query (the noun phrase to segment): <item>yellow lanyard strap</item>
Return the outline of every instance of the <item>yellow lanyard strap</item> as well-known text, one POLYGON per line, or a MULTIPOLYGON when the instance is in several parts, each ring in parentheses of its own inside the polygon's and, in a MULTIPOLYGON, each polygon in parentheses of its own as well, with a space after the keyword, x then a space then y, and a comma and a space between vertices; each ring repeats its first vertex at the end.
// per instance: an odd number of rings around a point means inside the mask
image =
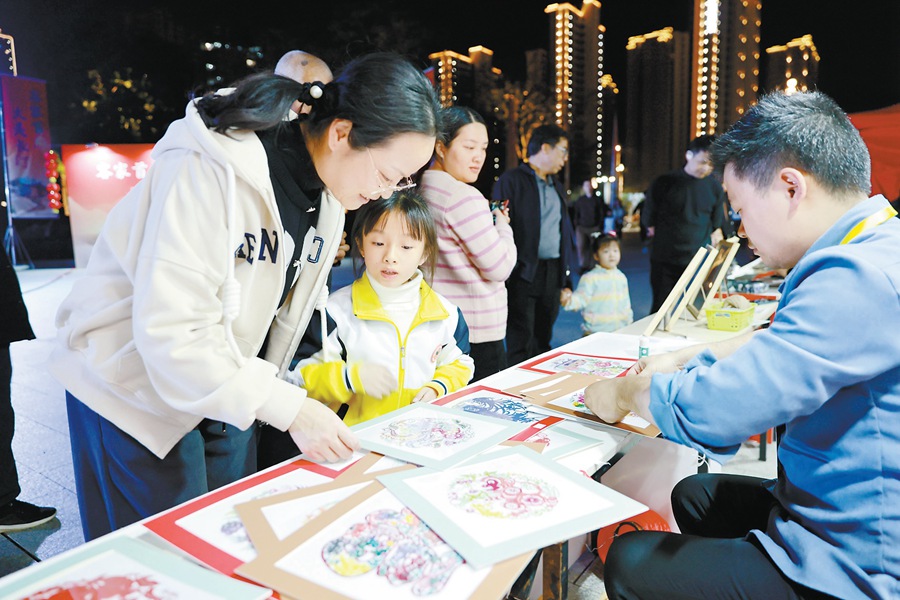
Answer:
POLYGON ((839 244, 843 245, 848 243, 864 231, 879 225, 898 214, 892 206, 888 205, 881 210, 864 219, 855 225, 846 235, 839 244))

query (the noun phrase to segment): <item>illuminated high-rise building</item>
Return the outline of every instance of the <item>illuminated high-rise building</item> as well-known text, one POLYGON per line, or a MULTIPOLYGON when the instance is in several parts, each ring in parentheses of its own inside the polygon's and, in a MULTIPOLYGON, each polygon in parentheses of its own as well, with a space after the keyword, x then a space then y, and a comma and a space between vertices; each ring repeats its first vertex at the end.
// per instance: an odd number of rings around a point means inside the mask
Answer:
POLYGON ((687 33, 673 31, 672 27, 629 38, 626 48, 627 70, 627 143, 624 150, 625 188, 632 191, 644 191, 656 176, 677 168, 683 164, 685 148, 692 137, 690 114, 691 99, 690 70, 690 37, 687 33))
POLYGON ((694 0, 692 64, 692 81, 694 86, 691 103, 692 137, 723 132, 743 115, 756 100, 759 90, 761 0, 694 0))
POLYGON ((820 58, 818 54, 811 35, 809 34, 794 39, 784 45, 773 46, 766 49, 767 56, 766 71, 766 91, 784 90, 788 94, 800 91, 806 91, 814 88, 817 82, 820 58))
POLYGON ((434 68, 436 84, 442 106, 463 105, 481 110, 485 109, 485 97, 489 97, 491 90, 501 85, 502 72, 492 65, 493 51, 481 45, 469 48, 469 55, 466 56, 450 50, 432 53, 429 57, 434 68))
POLYGON ((609 117, 603 112, 604 98, 604 28, 600 21, 601 2, 594 0, 584 0, 580 9, 566 2, 550 4, 544 10, 550 17, 551 55, 550 59, 551 77, 550 95, 553 100, 555 122, 569 133, 570 155, 568 166, 572 181, 580 181, 589 177, 598 177, 606 174, 612 129, 609 117))
POLYGON ((438 91, 441 104, 446 107, 456 105, 468 107, 477 110, 485 120, 490 141, 484 165, 475 186, 488 195, 494 182, 507 168, 514 168, 517 164, 507 165, 504 151, 505 141, 503 126, 498 120, 492 96, 492 91, 503 87, 503 76, 501 70, 492 65, 493 51, 483 46, 470 47, 468 56, 449 50, 429 54, 433 69, 435 85, 438 91))

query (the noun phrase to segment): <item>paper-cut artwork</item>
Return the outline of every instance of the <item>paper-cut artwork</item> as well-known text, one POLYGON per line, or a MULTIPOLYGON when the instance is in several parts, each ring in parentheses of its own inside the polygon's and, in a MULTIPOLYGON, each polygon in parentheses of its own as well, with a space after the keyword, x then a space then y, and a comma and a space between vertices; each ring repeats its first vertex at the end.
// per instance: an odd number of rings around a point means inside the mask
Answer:
POLYGON ((282 543, 307 523, 314 520, 321 514, 373 482, 376 475, 416 467, 405 463, 386 469, 378 468, 378 464, 386 457, 372 453, 360 461, 354 468, 333 481, 280 494, 269 496, 235 505, 234 509, 240 518, 258 556, 280 556, 283 552, 282 543))
POLYGON ((261 552, 257 559, 240 567, 238 573, 296 598, 316 598, 321 600, 388 598, 392 600, 458 600, 503 597, 534 553, 519 554, 490 568, 477 569, 468 564, 423 521, 378 482, 371 483, 308 523, 275 548, 275 552, 261 552))
POLYGON ((347 498, 370 482, 363 482, 331 490, 315 495, 305 496, 288 501, 263 507, 262 513, 278 540, 283 540, 307 523, 339 502, 347 498))
POLYGON ((433 404, 448 406, 470 413, 482 415, 520 423, 533 423, 547 416, 535 411, 533 406, 519 398, 485 386, 475 386, 441 398, 433 404))
POLYGON ((474 435, 474 429, 472 425, 452 417, 422 417, 398 420, 387 424, 380 432, 381 438, 385 442, 408 448, 437 448, 453 446, 472 439, 474 435))
POLYGON ((615 441, 608 433, 591 430, 585 426, 569 421, 563 421, 549 426, 524 439, 525 442, 545 444, 544 455, 550 458, 557 459, 572 453, 586 450, 595 446, 603 445, 608 446, 607 451, 610 457, 615 452, 616 446, 615 441))
POLYGON ((568 408, 577 411, 588 414, 592 414, 589 408, 587 408, 584 402, 585 389, 582 389, 575 392, 549 402, 550 405, 568 408))
MULTIPOLYGON (((570 409, 584 414, 594 416, 591 410, 585 406, 584 397, 585 390, 582 389, 571 394, 552 401, 548 402, 549 405, 570 409)), ((634 413, 631 412, 622 419, 621 423, 640 430, 646 429, 651 427, 651 423, 634 413)))
POLYGON ((555 508, 559 501, 559 492, 554 486, 543 480, 523 473, 513 472, 482 471, 462 475, 450 484, 446 494, 451 504, 468 512, 476 512, 483 516, 502 519, 539 516, 555 508))
POLYGON ((235 505, 281 493, 332 481, 329 477, 302 467, 306 461, 298 460, 244 479, 183 504, 144 523, 146 527, 167 541, 216 570, 231 576, 236 567, 256 556, 255 550, 241 520, 234 509, 235 505))
POLYGON ((404 507, 399 510, 391 509, 375 510, 365 515, 360 521, 353 523, 338 537, 327 542, 321 550, 322 559, 333 572, 344 577, 353 577, 374 571, 377 576, 382 577, 393 586, 410 585, 412 593, 417 596, 431 596, 443 590, 447 582, 457 568, 463 564, 463 559, 447 545, 410 511, 404 507))
POLYGON ((635 363, 635 359, 587 355, 568 352, 558 352, 522 365, 518 368, 549 374, 563 372, 580 373, 605 378, 612 378, 622 376, 635 363))
POLYGON ((4 586, 0 584, 0 598, 28 600, 97 599, 162 600, 216 600, 222 598, 232 598, 236 600, 258 600, 270 597, 270 590, 228 578, 143 542, 128 537, 116 537, 75 552, 52 565, 31 570, 31 575, 4 586))
POLYGON ((493 452, 478 460, 474 460, 442 470, 425 468, 379 476, 378 480, 472 565, 483 567, 530 550, 536 550, 643 512, 647 507, 569 469, 560 469, 555 461, 520 445, 493 452))
POLYGON ((418 465, 440 468, 458 463, 519 433, 527 424, 510 422, 433 404, 413 404, 377 418, 353 426, 363 448, 418 465))
POLYGON ((495 417, 514 422, 529 423, 537 421, 546 416, 535 412, 525 403, 520 400, 509 398, 494 398, 487 396, 475 396, 453 406, 467 412, 495 417))
POLYGON ((543 409, 560 412, 606 425, 654 437, 659 434, 659 428, 636 415, 632 414, 618 423, 611 424, 604 422, 585 406, 584 399, 585 388, 602 379, 596 376, 580 373, 559 372, 522 384, 511 387, 504 391, 519 396, 543 409))
POLYGON ((284 493, 329 481, 325 476, 299 469, 276 479, 235 494, 228 498, 196 511, 176 521, 176 525, 180 527, 244 562, 251 560, 256 556, 256 552, 241 520, 234 509, 236 504, 284 493))

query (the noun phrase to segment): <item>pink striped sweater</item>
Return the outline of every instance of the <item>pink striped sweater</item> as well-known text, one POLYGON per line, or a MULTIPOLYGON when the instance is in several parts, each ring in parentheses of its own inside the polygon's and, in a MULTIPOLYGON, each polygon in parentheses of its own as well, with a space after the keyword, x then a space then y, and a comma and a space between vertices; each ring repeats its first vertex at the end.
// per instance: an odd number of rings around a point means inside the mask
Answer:
POLYGON ((488 201, 477 189, 456 179, 446 172, 430 169, 423 174, 419 189, 433 210, 438 238, 439 254, 432 287, 462 310, 469 329, 471 343, 479 343, 503 340, 506 332, 507 302, 505 282, 516 263, 517 254, 510 225, 502 221, 494 224, 488 201))

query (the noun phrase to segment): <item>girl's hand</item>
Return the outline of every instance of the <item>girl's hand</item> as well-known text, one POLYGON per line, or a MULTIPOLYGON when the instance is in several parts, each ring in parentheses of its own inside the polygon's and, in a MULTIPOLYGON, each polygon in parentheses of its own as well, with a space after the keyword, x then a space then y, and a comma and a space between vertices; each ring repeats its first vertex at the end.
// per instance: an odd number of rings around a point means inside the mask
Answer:
POLYGON ((427 387, 423 387, 415 396, 412 400, 412 403, 427 402, 431 402, 437 398, 437 394, 433 388, 427 387))
POLYGON ((349 458, 355 450, 359 449, 359 442, 354 432, 349 429, 333 411, 319 401, 312 398, 307 398, 292 425, 287 429, 297 447, 309 460, 333 462, 349 458))
POLYGON ((572 290, 568 288, 563 288, 560 293, 560 302, 562 306, 566 306, 570 300, 572 296, 572 290))
POLYGON ((397 375, 385 366, 373 363, 362 363, 358 365, 358 376, 362 384, 365 394, 369 395, 376 398, 382 398, 397 390, 399 385, 397 375))
POLYGON ((499 208, 492 211, 494 218, 495 223, 501 222, 501 220, 507 224, 509 224, 510 220, 509 213, 509 207, 503 209, 499 208))

